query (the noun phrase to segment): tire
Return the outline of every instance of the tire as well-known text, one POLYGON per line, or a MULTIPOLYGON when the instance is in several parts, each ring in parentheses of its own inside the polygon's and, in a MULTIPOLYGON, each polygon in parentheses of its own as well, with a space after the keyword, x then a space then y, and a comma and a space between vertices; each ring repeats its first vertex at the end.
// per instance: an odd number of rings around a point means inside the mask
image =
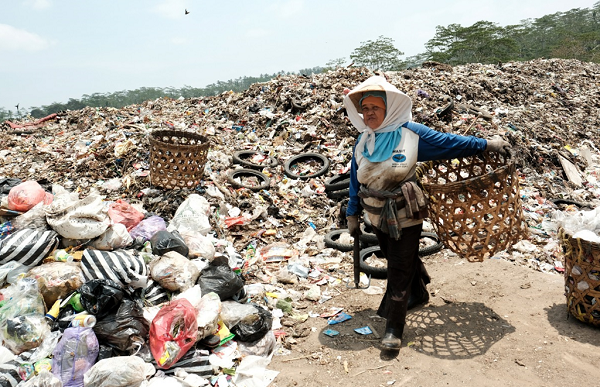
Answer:
POLYGON ((327 180, 324 184, 326 191, 337 191, 342 190, 349 189, 350 181, 349 174, 338 174, 327 180))
MULTIPOLYGON (((377 245, 360 250, 360 270, 375 279, 387 279, 387 267, 383 268, 369 266, 369 265, 363 261, 369 256, 373 254, 380 258, 384 259, 380 251, 380 247, 377 245)), ((423 256, 435 253, 443 248, 443 244, 439 240, 436 233, 422 232, 420 238, 431 238, 438 242, 436 244, 419 250, 419 256, 423 256)))
POLYGON ((291 178, 296 179, 304 180, 324 175, 328 170, 330 165, 330 161, 327 157, 317 153, 305 153, 290 157, 284 164, 284 171, 286 175, 291 178), (319 162, 321 166, 319 170, 312 174, 308 175, 299 175, 292 171, 293 166, 300 162, 310 161, 308 160, 315 160, 319 162))
POLYGON ((339 230, 334 230, 325 235, 324 242, 326 247, 333 248, 343 252, 353 251, 353 244, 344 244, 339 242, 339 238, 341 234, 348 232, 348 229, 337 229, 339 230))
POLYGON ((268 189, 270 185, 270 178, 264 174, 260 172, 250 169, 239 169, 231 171, 228 175, 228 182, 235 187, 241 188, 245 188, 249 189, 253 191, 259 191, 264 189, 268 189), (256 186, 248 185, 235 181, 235 178, 243 176, 247 177, 252 176, 256 177, 262 182, 256 186))
POLYGON ((429 255, 435 253, 439 251, 443 248, 443 244, 439 239, 438 235, 434 233, 426 232, 422 232, 421 235, 420 239, 427 238, 433 239, 436 243, 432 245, 422 248, 419 249, 419 256, 424 256, 429 255))
POLYGON ((241 165, 245 168, 256 169, 261 170, 266 167, 274 167, 278 165, 278 160, 270 156, 269 157, 269 164, 256 164, 249 161, 250 157, 256 154, 262 154, 261 152, 250 150, 242 150, 240 151, 236 151, 233 155, 233 163, 241 165))
POLYGON ((365 262, 366 258, 373 254, 383 259, 379 246, 373 246, 367 248, 360 251, 360 257, 359 266, 361 271, 375 279, 387 279, 387 267, 381 268, 370 266, 365 262), (376 253, 379 252, 379 254, 376 253))
POLYGON ((328 198, 333 199, 348 198, 349 196, 349 188, 347 189, 340 190, 334 191, 327 191, 326 194, 328 198))
POLYGON ((362 243, 363 241, 366 245, 371 246, 376 246, 380 243, 379 242, 376 235, 373 233, 367 230, 367 226, 363 223, 361 230, 362 233, 359 238, 362 243))

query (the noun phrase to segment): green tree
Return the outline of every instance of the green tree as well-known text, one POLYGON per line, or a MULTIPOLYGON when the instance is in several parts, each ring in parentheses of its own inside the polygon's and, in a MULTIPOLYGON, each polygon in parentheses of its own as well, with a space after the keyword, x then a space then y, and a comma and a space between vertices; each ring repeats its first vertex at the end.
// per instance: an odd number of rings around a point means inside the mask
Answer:
POLYGON ((405 54, 394 46, 394 41, 390 38, 380 36, 377 40, 373 41, 369 40, 365 42, 361 42, 361 46, 356 49, 349 55, 355 66, 364 66, 373 70, 391 71, 403 69, 403 63, 400 57, 405 54))
POLYGON ((345 58, 341 57, 340 58, 332 59, 328 61, 325 65, 325 69, 328 70, 332 70, 343 66, 347 61, 345 58))

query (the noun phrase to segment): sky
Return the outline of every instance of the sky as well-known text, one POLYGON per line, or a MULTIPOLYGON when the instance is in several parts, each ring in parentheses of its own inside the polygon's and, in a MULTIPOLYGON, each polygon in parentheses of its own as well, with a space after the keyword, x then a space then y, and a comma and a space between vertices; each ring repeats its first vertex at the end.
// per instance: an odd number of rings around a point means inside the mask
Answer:
POLYGON ((234 0, 223 1, 170 0, 0 0, 0 107, 14 111, 16 105, 28 109, 97 93, 109 93, 146 87, 202 87, 215 82, 250 76, 322 66, 334 59, 343 58, 350 64, 349 55, 362 43, 382 36, 393 39, 395 47, 405 54, 402 59, 424 52, 426 42, 435 36, 436 27, 457 24, 466 27, 483 20, 505 26, 576 8, 591 8, 598 0, 441 0, 415 1, 393 0, 362 1, 350 0, 234 0))

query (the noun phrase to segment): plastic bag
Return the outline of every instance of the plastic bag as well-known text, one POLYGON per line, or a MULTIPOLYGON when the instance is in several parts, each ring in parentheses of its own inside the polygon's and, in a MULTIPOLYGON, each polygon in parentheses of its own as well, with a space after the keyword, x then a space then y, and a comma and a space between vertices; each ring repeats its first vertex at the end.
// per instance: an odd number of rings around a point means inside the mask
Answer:
POLYGON ((12 261, 18 262, 26 266, 31 267, 37 265, 57 247, 59 242, 58 235, 54 230, 47 230, 44 231, 31 229, 23 229, 11 234, 6 238, 0 241, 0 265, 12 261))
POLYGON ((79 327, 73 327, 65 330, 61 339, 53 352, 53 358, 52 371, 55 376, 61 379, 65 387, 83 387, 83 380, 85 372, 89 370, 95 362, 99 351, 99 345, 98 340, 94 332, 91 328, 79 327))
POLYGON ((39 374, 35 376, 26 382, 21 385, 21 387, 63 387, 62 381, 51 373, 50 371, 46 370, 41 370, 39 374))
POLYGON ((149 263, 149 267, 152 278, 164 288, 171 291, 183 291, 193 286, 198 278, 199 272, 195 265, 182 255, 174 251, 170 251, 149 263))
POLYGON ((58 299, 62 299, 81 287, 84 282, 82 271, 78 263, 56 262, 52 262, 32 268, 26 275, 25 278, 32 278, 36 280, 40 291, 49 309, 58 299))
POLYGON ((121 198, 110 204, 108 210, 108 214, 112 221, 117 224, 122 224, 127 227, 125 228, 129 231, 138 224, 144 219, 144 214, 139 211, 129 203, 121 198))
POLYGON ((180 233, 182 237, 189 249, 188 256, 190 258, 200 258, 204 259, 208 261, 212 261, 215 255, 216 251, 211 239, 207 236, 205 236, 198 232, 190 230, 185 231, 180 233))
POLYGON ((149 331, 149 325, 143 315, 143 308, 140 302, 124 299, 114 314, 112 313, 99 320, 93 328, 99 341, 107 344, 123 352, 129 351, 132 354, 143 345, 149 331))
POLYGON ((135 239, 140 238, 144 241, 150 240, 153 235, 157 232, 162 230, 166 230, 166 223, 162 217, 156 216, 152 216, 148 218, 143 220, 130 231, 130 235, 135 239))
POLYGON ((145 304, 153 306, 161 304, 170 300, 170 296, 169 292, 152 279, 150 279, 146 288, 143 289, 141 296, 145 304))
POLYGON ((18 216, 14 219, 12 223, 15 229, 19 230, 28 228, 33 229, 42 230, 46 230, 50 228, 46 220, 45 206, 45 202, 40 202, 24 214, 18 216))
POLYGON ((201 287, 203 295, 212 292, 218 294, 221 300, 225 300, 229 299, 239 292, 244 287, 244 280, 231 269, 228 263, 228 259, 223 256, 215 258, 211 263, 202 270, 198 279, 198 283, 201 287))
POLYGON ((0 337, 4 342, 5 346, 15 353, 19 354, 24 351, 38 347, 42 342, 45 336, 49 333, 50 329, 45 319, 45 306, 42 296, 39 292, 37 282, 33 279, 21 279, 18 283, 3 290, 3 294, 9 298, 0 310, 0 337))
POLYGON ((23 265, 18 262, 13 261, 0 265, 0 287, 5 285, 7 283, 11 284, 16 283, 21 275, 27 273, 29 270, 29 268, 23 265))
POLYGON ((221 313, 220 315, 223 322, 227 327, 232 327, 239 323, 245 316, 250 315, 256 312, 256 308, 251 304, 242 304, 238 302, 229 300, 227 301, 223 301, 221 305, 221 313))
POLYGON ((267 334, 271 330, 273 319, 270 311, 256 304, 252 304, 255 308, 254 313, 245 316, 235 325, 230 328, 231 332, 236 335, 237 340, 245 342, 253 342, 259 340, 267 334))
POLYGON ((256 341, 252 342, 248 342, 238 341, 238 349, 243 356, 250 356, 248 355, 257 356, 268 357, 273 353, 275 349, 277 344, 277 340, 273 331, 271 330, 260 339, 256 341))
POLYGON ((178 299, 168 304, 161 309, 153 320, 150 329, 150 348, 153 356, 156 361, 159 368, 168 369, 180 359, 195 344, 197 335, 197 329, 196 311, 187 299, 178 299))
POLYGON ((88 244, 89 246, 99 250, 105 250, 109 251, 124 248, 132 244, 133 243, 133 239, 123 224, 118 223, 112 225, 108 227, 106 231, 101 235, 88 244))
POLYGON ((205 236, 211 229, 209 220, 210 210, 210 205, 206 198, 197 194, 191 194, 186 199, 178 208, 167 230, 170 231, 176 230, 182 233, 190 230, 199 232, 205 236))
POLYGON ((215 293, 213 292, 206 294, 202 297, 198 306, 196 307, 197 311, 198 336, 196 340, 201 340, 209 335, 214 334, 217 330, 218 322, 222 308, 219 296, 215 293))
POLYGON ((125 295, 124 289, 114 282, 109 280, 101 279, 96 279, 87 282, 80 287, 79 291, 81 304, 85 310, 94 315, 99 319, 107 315, 119 306, 125 295))
POLYGON ((143 288, 147 285, 148 277, 148 269, 143 257, 136 253, 138 252, 128 250, 106 251, 91 249, 85 249, 81 261, 81 266, 85 280, 98 279, 108 279, 113 281, 123 287, 143 288))
POLYGON ((52 188, 55 193, 55 199, 53 203, 45 208, 47 221, 51 228, 58 232, 63 238, 80 239, 93 239, 105 232, 110 223, 103 197, 96 192, 92 192, 86 197, 82 199, 78 199, 76 194, 74 195, 70 193, 60 186, 56 185, 52 188))
POLYGON ((8 208, 12 210, 24 212, 28 211, 36 205, 41 202, 48 204, 52 203, 53 195, 44 191, 44 189, 35 181, 26 181, 12 188, 11 189, 8 195, 8 208))
POLYGON ((188 372, 207 377, 213 374, 213 369, 209 361, 209 352, 205 349, 193 347, 178 361, 169 369, 164 371, 166 375, 175 373, 176 369, 181 369, 188 372))
POLYGON ((187 257, 189 252, 189 249, 185 242, 179 233, 175 230, 171 232, 164 230, 162 230, 155 233, 150 240, 152 247, 152 251, 154 255, 160 256, 170 251, 175 251, 182 255, 182 256, 187 257))
POLYGON ((94 366, 85 373, 84 378, 84 387, 130 387, 139 386, 156 372, 153 365, 145 362, 140 357, 134 356, 119 356, 98 361, 94 366))

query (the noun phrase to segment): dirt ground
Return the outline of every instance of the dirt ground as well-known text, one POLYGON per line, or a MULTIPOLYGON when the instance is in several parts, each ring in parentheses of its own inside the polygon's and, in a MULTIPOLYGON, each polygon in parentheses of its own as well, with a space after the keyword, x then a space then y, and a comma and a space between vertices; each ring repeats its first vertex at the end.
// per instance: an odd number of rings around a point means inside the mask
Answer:
MULTIPOLYGON (((274 357, 268 368, 281 372, 270 385, 276 387, 307 386, 493 386, 600 386, 600 330, 568 316, 564 291, 564 278, 560 274, 539 272, 506 260, 492 259, 479 263, 472 263, 443 251, 423 258, 433 281, 428 288, 431 294, 429 304, 409 311, 401 350, 396 356, 382 351, 379 341, 374 336, 384 332, 384 321, 375 314, 381 295, 337 286, 331 293, 337 295, 325 303, 309 305, 309 311, 320 313, 331 307, 341 307, 353 318, 341 323, 328 326, 325 318, 310 318, 296 329, 310 328, 309 336, 298 338, 289 355, 274 357), (353 330, 368 325, 375 329, 374 335, 360 335, 353 330), (332 339, 322 333, 330 327, 341 333, 332 339)), ((369 291, 373 292, 385 286, 385 280, 373 280, 369 291)))

